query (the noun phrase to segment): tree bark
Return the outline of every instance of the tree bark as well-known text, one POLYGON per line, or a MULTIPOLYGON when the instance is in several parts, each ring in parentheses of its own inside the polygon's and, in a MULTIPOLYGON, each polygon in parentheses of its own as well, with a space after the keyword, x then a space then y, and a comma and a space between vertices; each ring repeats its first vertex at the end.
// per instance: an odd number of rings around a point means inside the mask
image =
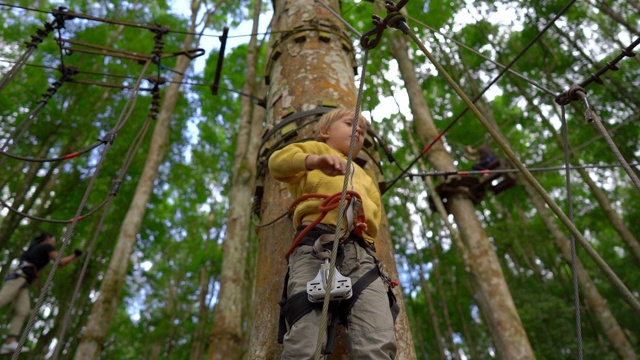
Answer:
MULTIPOLYGON (((287 1, 276 0, 272 30, 274 34, 283 31, 289 32, 272 37, 266 76, 268 76, 267 121, 268 126, 273 126, 285 116, 290 109, 296 112, 313 109, 324 102, 331 102, 341 106, 354 108, 356 103, 356 90, 354 85, 353 60, 353 51, 350 40, 343 30, 343 24, 320 4, 312 0, 287 1)), ((257 270, 254 297, 260 304, 254 312, 250 347, 247 357, 251 359, 278 359, 282 348, 276 343, 279 308, 277 304, 281 295, 283 284, 283 277, 286 272, 286 262, 283 257, 293 238, 293 228, 290 220, 283 220, 259 230, 260 241, 258 251, 257 270)), ((264 195, 262 200, 261 217, 263 223, 269 222, 282 214, 293 200, 288 193, 287 187, 266 174, 264 178, 264 195)), ((400 292, 395 290, 402 310, 395 327, 398 344, 397 360, 416 359, 408 321, 400 292)), ((396 277, 397 273, 390 240, 388 220, 385 214, 376 241, 377 255, 392 277, 396 277)), ((339 331, 336 349, 330 358, 340 358, 347 355, 344 345, 346 335, 339 331)), ((310 135, 311 130, 309 126, 297 129, 296 140, 310 135)), ((339 0, 324 1, 335 10, 339 12, 339 0)), ((268 153, 263 152, 261 160, 266 162, 268 153)), ((377 160, 369 158, 369 164, 377 160)), ((372 169, 370 164, 365 169, 372 169)))
MULTIPOLYGON (((180 94, 179 90, 183 75, 192 60, 184 56, 179 56, 172 81, 165 91, 163 104, 155 126, 147 158, 133 198, 120 230, 117 243, 103 281, 100 287, 99 295, 91 311, 90 317, 75 354, 74 360, 98 359, 103 347, 109 326, 117 309, 126 274, 138 232, 140 228, 159 168, 169 143, 169 122, 180 94)), ((184 48, 190 48, 193 44, 197 11, 193 11, 189 31, 184 42, 184 48)))
MULTIPOLYGON (((460 194, 449 197, 451 211, 460 229, 460 233, 468 251, 471 279, 475 292, 474 296, 489 326, 490 332, 499 357, 507 359, 535 359, 534 354, 519 316, 497 257, 477 216, 471 200, 460 194)), ((409 95, 410 104, 417 133, 423 143, 430 143, 438 134, 423 96, 421 87, 408 54, 407 40, 395 31, 391 36, 391 52, 397 61, 409 95)), ((427 155, 430 163, 437 171, 456 171, 455 167, 450 156, 439 141, 427 155)))

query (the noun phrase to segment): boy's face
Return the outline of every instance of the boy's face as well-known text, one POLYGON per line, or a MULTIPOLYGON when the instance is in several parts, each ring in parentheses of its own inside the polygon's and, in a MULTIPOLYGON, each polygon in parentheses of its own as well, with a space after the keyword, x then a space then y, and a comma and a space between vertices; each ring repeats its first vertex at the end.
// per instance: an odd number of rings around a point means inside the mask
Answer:
MULTIPOLYGON (((322 135, 326 144, 345 155, 348 155, 350 145, 354 115, 346 115, 335 120, 322 135)), ((353 155, 355 157, 363 147, 365 134, 365 125, 362 120, 358 122, 358 129, 356 133, 353 155)))

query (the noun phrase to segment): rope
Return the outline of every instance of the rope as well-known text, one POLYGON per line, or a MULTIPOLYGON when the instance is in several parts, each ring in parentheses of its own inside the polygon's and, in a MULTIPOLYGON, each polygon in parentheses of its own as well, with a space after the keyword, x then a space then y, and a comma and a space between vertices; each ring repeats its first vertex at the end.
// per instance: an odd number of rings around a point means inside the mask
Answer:
MULTIPOLYGON (((606 132, 610 134, 616 131, 622 127, 632 123, 640 118, 640 113, 637 113, 630 116, 621 122, 611 128, 606 132)), ((575 152, 587 146, 603 137, 603 134, 599 134, 571 149, 575 152)), ((539 166, 546 165, 544 164, 552 163, 561 158, 561 156, 556 156, 556 157, 549 159, 539 163, 539 166)), ((631 165, 637 165, 636 163, 631 165)))
MULTIPOLYGON (((26 43, 27 49, 20 57, 9 71, 0 80, 0 93, 4 89, 26 62, 30 56, 49 34, 56 29, 64 28, 64 21, 73 18, 66 15, 64 7, 59 7, 56 11, 56 9, 50 12, 54 15, 55 19, 53 23, 45 22, 44 29, 36 29, 36 35, 31 35, 31 41, 26 43)), ((2 5, 11 6, 6 4, 0 4, 2 5)))
POLYGON ((329 6, 324 3, 324 2, 320 0, 316 0, 314 1, 318 3, 322 6, 327 10, 339 20, 351 31, 359 38, 361 38, 362 34, 357 30, 339 14, 329 6))
MULTIPOLYGON (((560 11, 522 50, 518 53, 516 57, 509 62, 491 82, 484 87, 480 93, 469 103, 474 104, 488 91, 488 89, 492 86, 522 57, 563 14, 578 0, 570 0, 570 2, 564 7, 560 11)), ((449 130, 450 130, 457 121, 469 111, 469 107, 466 107, 427 147, 423 151, 423 152, 414 159, 399 176, 401 176, 418 161, 420 157, 430 150, 433 145, 449 130)), ((421 42, 409 28, 409 33, 414 40, 419 44, 425 53, 428 51, 421 42)), ((385 191, 385 194, 399 179, 398 177, 392 181, 385 191)), ((435 57, 432 61, 435 61, 435 57)))
POLYGON ((12 154, 4 151, 0 151, 0 155, 10 158, 27 162, 37 162, 41 163, 52 162, 56 162, 71 159, 83 155, 108 142, 110 142, 106 140, 101 140, 96 143, 85 149, 78 151, 65 155, 53 158, 48 158, 26 157, 12 154))
MULTIPOLYGON (((344 179, 343 188, 340 199, 338 216, 334 238, 333 247, 331 252, 330 267, 327 282, 330 287, 333 283, 335 269, 335 265, 337 260, 338 247, 340 240, 339 236, 347 206, 346 201, 350 177, 353 176, 351 168, 353 159, 353 153, 355 145, 355 138, 357 131, 361 105, 363 95, 369 49, 365 49, 363 56, 362 75, 361 75, 355 112, 355 117, 352 123, 352 131, 344 179)), ((322 311, 321 323, 316 345, 315 359, 318 360, 321 358, 324 333, 323 329, 327 329, 328 315, 328 311, 330 299, 330 289, 325 294, 322 311)))
POLYGON ((582 103, 585 108, 587 120, 589 122, 593 122, 597 130, 602 136, 614 155, 618 160, 632 181, 638 191, 640 192, 640 180, 633 170, 631 168, 626 160, 619 150, 609 134, 605 128, 596 112, 591 108, 587 100, 584 90, 580 87, 575 87, 569 92, 574 94, 582 100, 582 103))
POLYGON ((94 209, 86 213, 70 219, 65 220, 59 219, 49 219, 36 216, 25 213, 15 208, 8 204, 5 200, 0 197, 0 204, 1 204, 10 211, 19 215, 26 218, 37 221, 44 222, 60 224, 66 224, 71 223, 75 221, 80 221, 92 215, 101 209, 105 205, 107 201, 106 199, 94 209))
POLYGON ((152 121, 157 118, 157 112, 159 97, 159 88, 156 82, 153 93, 153 99, 149 113, 145 122, 137 134, 125 156, 123 164, 118 172, 119 176, 113 182, 112 190, 109 195, 109 200, 104 210, 94 233, 84 261, 83 266, 75 286, 68 310, 65 315, 58 338, 59 340, 52 356, 52 360, 57 360, 62 348, 67 328, 69 324, 74 305, 79 293, 82 282, 86 274, 87 268, 96 243, 97 239, 107 215, 108 211, 113 199, 117 193, 134 158, 139 149, 152 121))
MULTIPOLYGON (((288 259, 291 254, 298 246, 300 242, 306 235, 306 234, 323 220, 327 213, 338 208, 339 203, 335 201, 343 193, 337 193, 332 195, 320 194, 307 194, 298 198, 290 205, 289 214, 292 214, 295 210, 296 206, 303 201, 316 198, 324 199, 318 206, 318 210, 322 212, 316 219, 302 230, 294 240, 288 250, 285 254, 285 258, 288 259)), ((351 201, 351 199, 355 197, 361 200, 360 195, 356 192, 347 190, 346 201, 351 201)))
MULTIPOLYGON (((24 134, 27 128, 29 127, 36 116, 48 102, 64 83, 70 81, 73 75, 77 74, 77 68, 73 67, 63 67, 59 70, 62 72, 62 76, 58 80, 54 81, 52 85, 41 95, 42 99, 38 101, 38 105, 32 110, 27 115, 16 127, 7 139, 7 140, 0 149, 3 151, 11 151, 15 146, 18 141, 24 134), (14 141, 10 144, 9 145, 10 140, 14 141)), ((0 163, 0 167, 3 163, 4 159, 0 163)))
MULTIPOLYGON (((77 224, 80 214, 84 207, 88 199, 90 193, 104 161, 107 152, 112 143, 107 143, 103 150, 93 175, 91 178, 74 218, 67 230, 62 240, 62 245, 54 262, 37 301, 36 305, 31 312, 27 325, 21 336, 18 346, 13 355, 11 360, 17 360, 23 346, 28 336, 34 325, 36 316, 40 309, 44 301, 45 296, 49 289, 59 266, 59 263, 69 243, 70 238, 77 224)), ((124 124, 132 112, 138 95, 138 91, 134 91, 126 104, 115 128, 119 130, 124 124), (129 104, 132 109, 126 109, 129 104)), ((136 84, 136 88, 140 86, 143 77, 151 61, 147 61, 143 68, 136 84)))
MULTIPOLYGON (((577 258, 575 240, 573 236, 569 236, 570 243, 572 275, 573 279, 574 301, 574 306, 576 333, 576 338, 578 353, 578 359, 583 360, 583 351, 581 327, 580 302, 579 291, 579 284, 577 270, 577 258)), ((565 171, 567 198, 568 216, 569 220, 574 224, 573 201, 571 186, 571 180, 568 141, 568 126, 565 115, 565 106, 561 106, 562 133, 563 143, 563 149, 565 165, 565 171)))
POLYGON ((407 14, 406 13, 407 18, 431 31, 441 35, 445 38, 453 42, 459 46, 463 48, 499 67, 507 70, 510 74, 514 75, 523 80, 542 91, 550 95, 555 97, 557 94, 539 83, 514 70, 513 70, 502 64, 490 58, 469 46, 447 35, 441 31, 437 29, 435 29, 421 21, 407 14))
MULTIPOLYGON (((612 60, 608 62, 594 74, 590 75, 576 86, 584 88, 593 82, 600 84, 604 83, 600 77, 609 70, 616 71, 620 70, 616 64, 625 57, 633 57, 636 55, 633 50, 640 44, 640 36, 626 48, 621 50, 621 53, 612 60)), ((572 90, 570 89, 556 97, 556 102, 561 105, 565 105, 575 99, 571 95, 572 90)))
POLYGON ((571 222, 545 190, 519 160, 516 155, 501 136, 491 125, 459 86, 455 82, 442 66, 425 47, 411 30, 408 34, 416 43, 454 90, 471 110, 513 163, 522 173, 527 182, 531 184, 551 209, 567 228, 578 240, 585 250, 603 272, 609 280, 620 293, 625 301, 631 306, 633 310, 640 314, 640 303, 608 265, 592 247, 575 226, 571 222))
MULTIPOLYGON (((410 180, 414 178, 435 177, 443 177, 445 178, 456 175, 460 176, 481 175, 495 174, 516 173, 521 171, 518 169, 495 169, 493 170, 481 170, 459 171, 428 172, 422 173, 410 173, 405 175, 404 178, 409 178, 410 180)), ((621 167, 621 164, 605 164, 601 165, 592 164, 588 165, 571 166, 568 168, 572 170, 579 169, 587 169, 596 168, 600 169, 621 167)), ((555 166, 549 167, 525 168, 530 172, 543 172, 557 170, 564 170, 566 166, 555 166)), ((640 165, 637 161, 636 163, 631 163, 630 165, 636 166, 640 165)))

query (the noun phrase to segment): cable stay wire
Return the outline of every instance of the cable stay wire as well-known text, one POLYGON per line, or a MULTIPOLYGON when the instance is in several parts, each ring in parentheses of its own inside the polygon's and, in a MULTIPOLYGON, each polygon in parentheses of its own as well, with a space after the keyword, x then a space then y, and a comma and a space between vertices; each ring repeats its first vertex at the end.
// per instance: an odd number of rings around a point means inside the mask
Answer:
MULTIPOLYGON (((67 11, 68 15, 81 19, 99 22, 116 25, 121 25, 129 27, 151 30, 155 30, 157 28, 153 25, 144 24, 133 22, 96 17, 90 15, 78 13, 71 11, 67 11)), ((29 11, 48 14, 52 11, 39 9, 31 7, 10 4, 4 3, 0 3, 0 6, 4 6, 29 11)), ((227 36, 231 38, 248 37, 260 35, 266 35, 290 32, 290 30, 285 30, 281 31, 272 31, 251 33, 247 34, 233 35, 227 36)), ((184 35, 197 35, 207 37, 219 37, 222 35, 216 34, 206 34, 198 32, 193 32, 181 30, 170 30, 166 33, 170 33, 184 35)))
MULTIPOLYGON (((500 174, 517 173, 522 172, 516 168, 511 169, 476 170, 456 171, 442 171, 418 173, 408 173, 403 176, 403 179, 413 180, 415 178, 436 177, 463 176, 485 175, 494 174, 500 174)), ((620 168, 621 164, 588 164, 586 165, 559 166, 539 167, 527 167, 526 169, 530 172, 546 172, 570 169, 568 170, 589 169, 605 169, 620 168)), ((640 166, 639 162, 629 164, 633 166, 640 166)))
MULTIPOLYGON (((566 11, 578 0, 572 0, 555 15, 517 55, 502 69, 498 75, 491 80, 471 102, 471 104, 475 104, 494 84, 498 82, 507 71, 527 52, 566 11)), ((418 162, 421 157, 429 151, 467 112, 471 109, 467 106, 463 111, 450 122, 440 134, 433 139, 431 143, 427 145, 421 154, 417 155, 399 176, 401 176, 418 162)), ((385 193, 396 183, 398 178, 397 178, 388 185, 385 193)), ((421 42, 414 34, 413 36, 417 42, 421 42)), ((426 47, 422 49, 425 53, 426 47)), ((445 70, 443 69, 438 71, 441 72, 445 70)))
MULTIPOLYGON (((32 54, 36 49, 52 31, 62 29, 65 25, 65 21, 71 19, 62 11, 63 7, 58 8, 60 9, 55 9, 51 12, 54 16, 54 22, 45 22, 44 29, 37 29, 36 35, 31 35, 31 41, 26 43, 27 45, 27 49, 19 58, 14 65, 0 80, 0 92, 2 92, 6 86, 15 76, 24 65, 32 54)), ((7 5, 5 4, 0 4, 1 5, 7 5)))
MULTIPOLYGON (((580 306, 579 285, 575 237, 569 235, 570 247, 573 288, 574 302, 574 310, 576 334, 578 355, 578 359, 583 360, 583 353, 580 306)), ((565 106, 561 106, 562 138, 562 144, 564 157, 565 173, 565 180, 567 196, 567 216, 571 223, 575 224, 574 219, 574 214, 573 199, 571 183, 570 160, 568 134, 568 126, 565 114, 565 106)))
POLYGON ((637 55, 634 51, 637 46, 640 45, 640 36, 625 49, 621 49, 621 53, 611 60, 607 62, 595 73, 593 73, 588 76, 579 83, 568 90, 558 95, 555 100, 559 105, 565 105, 571 102, 580 100, 581 99, 575 95, 575 88, 585 88, 592 83, 595 82, 599 84, 604 84, 601 76, 610 70, 615 71, 621 70, 620 69, 617 64, 626 57, 634 57, 637 55))
MULTIPOLYGON (((407 173, 400 179, 405 179, 411 181, 415 179, 423 179, 427 177, 441 177, 446 178, 452 176, 471 176, 497 174, 519 173, 520 169, 494 169, 492 170, 473 170, 451 171, 443 171, 412 173, 407 173)), ((588 164, 584 165, 573 165, 568 167, 569 170, 590 169, 605 169, 620 168, 621 164, 588 164)), ((527 167, 528 172, 548 172, 553 171, 566 170, 567 166, 561 166, 537 167, 527 167)), ((272 225, 288 216, 289 212, 283 212, 283 213, 276 218, 266 223, 259 223, 253 220, 253 225, 258 228, 267 227, 272 225)), ((640 166, 640 162, 637 162, 629 164, 633 166, 640 166)))
POLYGON ((146 121, 133 140, 126 154, 122 165, 118 172, 118 176, 113 182, 113 186, 108 198, 108 202, 103 211, 93 235, 85 257, 81 271, 79 275, 66 313, 58 336, 59 340, 52 356, 52 360, 57 360, 63 348, 66 331, 69 325, 75 302, 80 294, 80 287, 84 278, 99 235, 101 231, 112 201, 117 194, 122 184, 130 166, 142 143, 147 133, 151 123, 156 120, 158 112, 160 97, 158 84, 156 82, 153 92, 153 100, 146 121))
MULTIPOLYGON (((131 116, 133 112, 139 93, 138 89, 150 64, 154 60, 150 58, 145 63, 136 82, 135 88, 132 92, 123 108, 121 113, 111 133, 111 140, 105 144, 93 174, 86 189, 75 215, 62 240, 62 245, 53 264, 44 286, 40 294, 36 305, 30 314, 28 323, 20 339, 17 347, 12 356, 12 360, 17 360, 29 334, 34 325, 36 316, 44 302, 44 298, 50 287, 54 276, 57 271, 60 261, 69 243, 80 216, 87 202, 105 159, 108 151, 113 143, 117 134, 131 116)), ((160 54, 164 45, 163 37, 163 33, 160 32, 154 37, 155 43, 153 54, 156 55, 160 54)), ((158 101, 157 93, 153 100, 158 101)), ((160 66, 158 60, 155 65, 160 66)), ((124 176, 124 174, 119 175, 124 176)))
MULTIPOLYGON (((113 141, 109 141, 103 149, 93 174, 91 178, 71 224, 67 229, 65 234, 62 239, 62 245, 54 262, 34 308, 31 311, 27 325, 20 338, 17 349, 13 353, 12 360, 17 360, 29 334, 33 327, 37 315, 44 301, 44 299, 51 285, 60 263, 61 258, 70 242, 73 233, 88 199, 106 157, 106 155, 111 146, 113 141)), ((115 127, 114 136, 116 132, 120 130, 132 113, 138 96, 138 91, 134 90, 126 103, 115 127)), ((140 86, 145 73, 151 62, 147 61, 142 70, 136 83, 136 87, 140 86)))
MULTIPOLYGON (((442 66, 425 47, 417 36, 409 29, 409 35, 416 43, 438 70, 454 90, 463 100, 467 106, 476 116, 509 158, 513 163, 521 172, 525 179, 538 193, 570 232, 577 239, 588 254, 618 291, 633 310, 640 314, 640 303, 638 300, 607 264, 593 248, 580 232, 528 170, 524 166, 520 161, 517 156, 498 132, 493 128, 489 122, 446 71, 442 66)), ((576 0, 572 0, 554 19, 553 21, 563 14, 576 0)))
POLYGON ((436 33, 453 42, 459 46, 471 52, 477 56, 495 65, 500 68, 504 69, 511 74, 521 79, 542 91, 554 97, 558 94, 547 88, 541 84, 518 72, 497 61, 494 60, 471 47, 457 40, 441 31, 430 26, 410 15, 406 14, 404 15, 412 21, 422 26, 428 30, 432 32, 436 33))
POLYGON ((607 144, 614 155, 618 160, 636 188, 640 193, 640 179, 633 169, 632 170, 627 161, 622 154, 609 134, 596 111, 590 106, 584 87, 593 82, 603 83, 601 76, 609 70, 618 71, 617 63, 626 57, 631 57, 635 56, 634 48, 640 44, 640 37, 639 37, 633 42, 611 61, 607 62, 599 71, 589 76, 578 85, 574 85, 567 91, 559 95, 555 99, 556 103, 564 107, 574 101, 580 101, 585 110, 585 115, 587 122, 592 123, 604 139, 607 144))

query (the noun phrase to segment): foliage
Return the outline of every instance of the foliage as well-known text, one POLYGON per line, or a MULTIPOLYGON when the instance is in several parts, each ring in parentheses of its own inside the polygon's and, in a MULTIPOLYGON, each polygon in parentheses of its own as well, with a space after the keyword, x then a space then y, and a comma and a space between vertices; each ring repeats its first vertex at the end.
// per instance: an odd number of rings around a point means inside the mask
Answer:
MULTIPOLYGON (((240 106, 238 93, 222 90, 214 97, 209 87, 218 61, 217 41, 201 68, 190 68, 171 122, 170 145, 154 187, 118 309, 102 358, 135 359, 146 353, 173 359, 188 358, 197 324, 204 321, 208 332, 213 325, 210 313, 199 318, 198 294, 205 290, 208 309, 215 307, 223 254, 220 242, 224 234, 240 106), (206 289, 200 288, 200 272, 206 268, 206 289)), ((584 80, 618 55, 638 34, 624 23, 637 25, 640 12, 628 1, 577 2, 537 41, 533 40, 566 3, 561 1, 408 1, 407 23, 472 99, 502 71, 503 66, 522 55, 510 68, 518 74, 504 74, 478 102, 502 131, 517 156, 529 167, 562 166, 564 155, 559 143, 561 118, 555 95, 584 80), (475 51, 458 46, 457 40, 475 51)), ((401 179, 383 196, 414 336, 421 359, 437 359, 435 332, 430 318, 435 318, 452 359, 454 343, 461 355, 485 359, 496 357, 488 328, 479 310, 463 261, 440 217, 427 204, 429 194, 423 178, 401 179), (429 312, 421 268, 436 312, 429 312)), ((497 253, 523 323, 538 359, 576 358, 571 266, 562 256, 524 189, 519 186, 497 196, 487 195, 476 210, 497 253)), ((60 77, 59 64, 78 66, 84 72, 74 79, 132 86, 143 68, 136 61, 75 51, 61 54, 53 36, 145 54, 153 50, 153 34, 150 30, 77 19, 47 37, 0 95, 0 147, 38 105, 42 94, 60 77)), ((106 155, 82 213, 98 208, 112 188, 112 181, 121 174, 123 161, 148 114, 151 101, 148 91, 141 92, 131 115, 109 147, 101 145, 89 153, 63 162, 32 163, 1 157, 1 198, 26 213, 46 218, 71 219, 77 211, 104 150, 106 155)), ((35 117, 25 133, 8 152, 21 156, 58 157, 89 147, 114 129, 132 91, 77 83, 64 84, 35 117)), ((389 183, 418 156, 409 143, 416 141, 403 85, 390 54, 387 29, 380 45, 369 53, 363 107, 394 156, 394 163, 381 151, 383 173, 389 183)), ((73 352, 104 274, 122 222, 140 177, 151 134, 147 134, 100 226, 101 211, 77 223, 68 248, 89 248, 95 235, 96 241, 64 341, 65 357, 73 352)), ((456 121, 442 140, 461 171, 474 163, 463 156, 466 147, 489 143, 501 157, 505 156, 471 112, 461 115, 466 106, 415 45, 410 51, 437 129, 441 130, 456 121)), ((623 156, 632 163, 638 160, 639 65, 636 59, 624 58, 618 65, 620 69, 602 75, 603 84, 591 83, 586 87, 589 101, 610 131, 623 156)), ((578 173, 573 170, 571 186, 576 225, 632 291, 640 287, 637 262, 578 173)), ((188 19, 176 13, 170 2, 141 0, 133 2, 68 2, 64 5, 77 12, 143 24, 161 23, 173 30, 165 36, 165 51, 178 51, 184 40, 188 19)), ((59 271, 27 344, 34 349, 51 350, 58 339, 81 268, 80 262, 59 271)), ((0 73, 4 76, 26 48, 22 43, 52 18, 49 14, 2 6, 0 20, 0 73)), ((6 275, 9 264, 39 231, 54 232, 61 240, 69 225, 35 221, 15 216, 4 207, 0 213, 0 275, 6 275)), ((638 191, 620 168, 587 170, 632 234, 640 234, 638 191)), ((573 164, 615 164, 617 160, 594 128, 586 122, 581 103, 566 106, 569 145, 576 150, 573 164)), ((577 253, 615 317, 637 350, 640 332, 628 306, 581 249, 577 253)), ((594 317, 595 309, 581 308, 584 351, 594 358, 608 359, 616 356, 594 317)), ((226 2, 210 15, 207 29, 218 34, 226 23, 236 35, 244 31, 235 27, 248 17, 249 1, 226 2)), ((243 89, 246 45, 226 49, 221 86, 237 91, 243 89)), ((569 208, 564 171, 544 170, 533 175, 563 209, 569 208)), ((373 6, 367 1, 342 1, 343 16, 361 32, 370 31, 373 6)), ((175 56, 151 66, 149 73, 171 78, 175 56)), ((25 7, 50 10, 61 3, 45 1, 17 1, 25 7)), ((0 309, 1 331, 7 328, 9 308, 0 309)), ((353 38, 359 62, 363 51, 353 38)), ((420 173, 419 162, 408 171, 420 173)), ((30 359, 44 352, 32 351, 30 359)), ((418 152, 428 144, 417 144, 418 152)), ((152 85, 143 79, 144 89, 152 85)))

